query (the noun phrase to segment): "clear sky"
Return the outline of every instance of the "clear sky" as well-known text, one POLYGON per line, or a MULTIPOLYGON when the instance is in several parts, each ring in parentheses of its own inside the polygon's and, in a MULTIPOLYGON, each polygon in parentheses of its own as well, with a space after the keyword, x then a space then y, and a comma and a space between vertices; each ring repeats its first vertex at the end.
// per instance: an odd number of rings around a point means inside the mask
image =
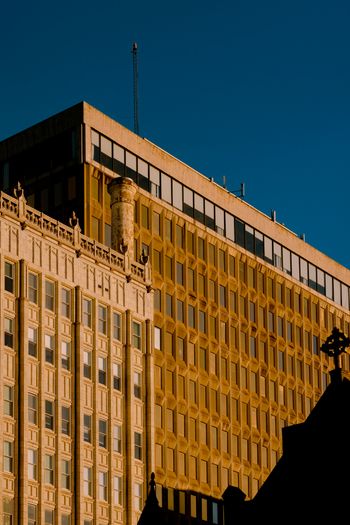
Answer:
POLYGON ((246 201, 269 215, 272 208, 276 210, 277 220, 298 234, 305 233, 307 241, 350 269, 349 233, 350 163, 350 0, 146 0, 62 0, 58 2, 13 0, 1 4, 0 140, 80 101, 85 100, 133 130, 132 42, 138 42, 139 82, 139 112, 140 134, 219 183, 226 177, 228 190, 237 190, 242 180, 246 185, 246 201))

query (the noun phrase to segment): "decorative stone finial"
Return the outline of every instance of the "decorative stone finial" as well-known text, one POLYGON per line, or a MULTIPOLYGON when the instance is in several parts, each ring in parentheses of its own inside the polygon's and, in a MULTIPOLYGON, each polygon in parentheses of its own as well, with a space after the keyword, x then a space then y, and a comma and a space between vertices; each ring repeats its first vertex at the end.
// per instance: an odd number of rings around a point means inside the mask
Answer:
POLYGON ((19 199, 20 197, 24 198, 24 191, 22 187, 20 182, 18 180, 17 184, 14 189, 14 196, 19 199))
POLYGON ((79 220, 74 210, 73 209, 72 216, 69 218, 69 222, 70 226, 74 228, 74 227, 79 226, 79 220))

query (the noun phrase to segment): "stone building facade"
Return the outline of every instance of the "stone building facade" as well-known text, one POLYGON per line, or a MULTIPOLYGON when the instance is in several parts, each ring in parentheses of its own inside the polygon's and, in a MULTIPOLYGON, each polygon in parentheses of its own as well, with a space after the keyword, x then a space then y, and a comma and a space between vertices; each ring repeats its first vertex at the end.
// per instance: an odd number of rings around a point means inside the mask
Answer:
POLYGON ((2 524, 8 525, 17 523, 55 525, 125 523, 132 524, 136 522, 143 505, 144 481, 153 460, 154 441, 153 360, 151 349, 151 330, 153 315, 153 293, 150 288, 149 268, 82 235, 76 219, 70 228, 28 206, 20 189, 16 199, 2 193, 0 198, 1 316, 1 364, 0 393, 3 412, 1 419, 1 496, 3 504, 2 524))

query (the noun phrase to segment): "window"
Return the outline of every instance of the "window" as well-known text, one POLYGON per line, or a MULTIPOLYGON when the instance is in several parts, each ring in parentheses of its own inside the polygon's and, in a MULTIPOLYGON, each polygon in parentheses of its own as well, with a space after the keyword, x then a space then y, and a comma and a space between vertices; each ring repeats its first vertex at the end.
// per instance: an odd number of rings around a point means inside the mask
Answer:
POLYGON ((44 456, 44 483, 54 485, 54 462, 55 456, 46 454, 44 456))
POLYGON ((38 300, 38 278, 37 274, 36 274, 29 272, 28 277, 28 298, 30 302, 37 304, 38 300))
POLYGON ((165 297, 166 301, 166 315, 172 317, 173 313, 172 304, 172 295, 167 293, 165 297))
POLYGON ((140 350, 141 350, 141 324, 135 321, 133 321, 132 326, 132 343, 134 347, 140 350))
POLYGON ((184 302, 181 300, 177 299, 176 304, 177 302, 177 319, 178 321, 183 323, 184 321, 184 302))
POLYGON ((70 342, 66 341, 62 341, 61 344, 61 365, 64 370, 70 370, 70 342))
POLYGON ((14 398, 13 387, 8 385, 4 385, 4 415, 5 415, 13 417, 14 409, 14 398))
POLYGON ((13 442, 8 441, 4 441, 3 444, 3 468, 4 472, 14 473, 13 472, 13 442))
POLYGON ((102 334, 106 335, 107 333, 107 309, 105 306, 99 305, 98 308, 98 331, 102 334))
POLYGON ((92 303, 91 299, 83 298, 83 305, 82 303, 83 308, 82 317, 82 321, 84 326, 90 328, 92 327, 92 303))
POLYGON ((5 316, 4 321, 4 345, 10 348, 14 348, 14 319, 6 318, 5 316))
POLYGON ((188 305, 188 326, 192 328, 195 328, 195 310, 194 306, 190 305, 188 305))
POLYGON ((161 297, 161 292, 159 289, 155 289, 154 292, 154 309, 158 311, 162 310, 161 309, 161 302, 162 304, 161 297))
POLYGON ((204 311, 200 310, 199 311, 199 331, 205 333, 206 333, 206 315, 204 311))
POLYGON ((49 334, 45 334, 44 338, 45 350, 45 361, 48 363, 53 364, 54 362, 54 358, 55 340, 54 336, 49 334))
MULTIPOLYGON (((176 226, 176 243, 178 247, 183 248, 184 240, 184 227, 183 227, 178 224, 176 226)), ((175 206, 181 209, 182 207, 182 194, 181 190, 182 186, 178 185, 179 192, 178 196, 180 200, 179 206, 175 206)), ((177 192, 174 191, 174 197, 177 192)), ((174 183, 175 185, 175 180, 174 183)))
POLYGON ((45 282, 45 308, 51 311, 54 311, 55 307, 55 287, 54 282, 47 280, 45 282))
POLYGON ((177 344, 177 357, 182 360, 186 359, 185 358, 185 343, 183 338, 179 337, 178 336, 176 340, 177 344))
POLYGON ((225 308, 226 308, 226 290, 224 286, 222 285, 219 286, 220 305, 221 306, 225 308))
POLYGON ((62 434, 69 435, 70 435, 70 407, 66 406, 62 406, 61 415, 61 430, 62 434))
POLYGON ((176 278, 177 284, 182 285, 184 284, 184 266, 182 263, 178 262, 176 264, 176 278))
POLYGON ((153 233, 157 235, 160 235, 160 214, 154 211, 153 214, 153 233))
POLYGON ((101 420, 100 418, 99 423, 99 446, 103 448, 107 448, 107 421, 105 420, 101 420))
POLYGON ((37 506, 32 504, 28 504, 27 513, 28 521, 28 525, 37 525, 37 506))
POLYGON ((32 480, 36 480, 37 478, 37 450, 29 449, 28 450, 28 479, 32 480))
POLYGON ((92 468, 90 467, 84 467, 83 472, 83 491, 85 496, 92 496, 92 468))
POLYGON ((114 452, 121 453, 122 451, 122 430, 121 425, 114 425, 113 430, 113 450, 114 452))
POLYGON ((138 483, 135 483, 134 486, 134 506, 135 510, 141 512, 142 510, 143 503, 142 502, 142 484, 138 483))
POLYGON ((69 514, 62 514, 61 519, 61 525, 71 525, 71 515, 69 514))
POLYGON ((98 479, 99 499, 102 500, 107 501, 108 494, 107 487, 107 472, 99 472, 98 477, 98 479))
POLYGON ((54 430, 54 402, 49 400, 45 400, 45 428, 47 429, 54 430))
POLYGON ((141 388, 142 382, 141 373, 139 372, 134 372, 134 394, 135 398, 141 399, 141 388))
POLYGON ((141 433, 137 432, 135 432, 134 435, 134 455, 135 459, 141 460, 142 458, 142 437, 141 433))
POLYGON ((254 336, 250 336, 249 340, 250 344, 250 356, 256 359, 257 355, 256 339, 254 336))
POLYGON ((62 489, 70 490, 70 485, 71 467, 70 460, 66 460, 64 458, 61 462, 61 485, 62 489))
POLYGON ((161 350, 161 329, 158 327, 154 327, 154 348, 160 350, 161 350))
POLYGON ((87 351, 84 351, 83 354, 83 374, 85 378, 91 379, 91 352, 87 351))
POLYGON ((121 314, 117 313, 118 312, 113 312, 113 338, 120 341, 121 339, 121 314))
POLYGON ((64 288, 62 288, 61 293, 61 315, 67 318, 71 318, 71 293, 70 289, 64 288))
POLYGON ((53 525, 54 523, 54 510, 48 509, 46 509, 45 512, 45 520, 44 525, 53 525))
POLYGON ((113 388, 119 391, 121 391, 121 365, 118 363, 113 363, 113 388))
POLYGON ((91 415, 85 414, 84 413, 83 422, 83 436, 84 442, 92 443, 91 442, 92 438, 91 431, 91 424, 92 420, 91 415))
POLYGON ((28 394, 28 421, 30 424, 37 425, 37 395, 35 394, 30 394, 32 393, 28 394))
POLYGON ((28 327, 28 353, 30 356, 37 357, 37 328, 32 327, 28 327))
POLYGON ((15 268, 14 264, 13 264, 9 262, 5 262, 4 269, 4 285, 5 291, 12 293, 14 293, 14 282, 15 268))
POLYGON ((106 372, 107 362, 106 358, 102 357, 99 357, 98 360, 98 380, 100 384, 106 385, 106 372))
POLYGON ((196 389, 196 382, 192 380, 190 380, 189 383, 189 398, 192 403, 196 403, 197 402, 196 389))
POLYGON ((122 505, 122 477, 120 476, 114 476, 113 479, 113 503, 116 505, 122 505))

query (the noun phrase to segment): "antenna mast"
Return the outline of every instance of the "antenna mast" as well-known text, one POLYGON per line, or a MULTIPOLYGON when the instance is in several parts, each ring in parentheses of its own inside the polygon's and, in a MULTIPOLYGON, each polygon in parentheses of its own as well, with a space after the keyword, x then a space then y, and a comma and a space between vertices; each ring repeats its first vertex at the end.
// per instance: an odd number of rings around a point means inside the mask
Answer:
POLYGON ((132 45, 133 65, 133 84, 134 106, 134 131, 138 136, 139 134, 139 130, 138 107, 138 68, 137 53, 138 47, 136 42, 135 41, 132 45))

